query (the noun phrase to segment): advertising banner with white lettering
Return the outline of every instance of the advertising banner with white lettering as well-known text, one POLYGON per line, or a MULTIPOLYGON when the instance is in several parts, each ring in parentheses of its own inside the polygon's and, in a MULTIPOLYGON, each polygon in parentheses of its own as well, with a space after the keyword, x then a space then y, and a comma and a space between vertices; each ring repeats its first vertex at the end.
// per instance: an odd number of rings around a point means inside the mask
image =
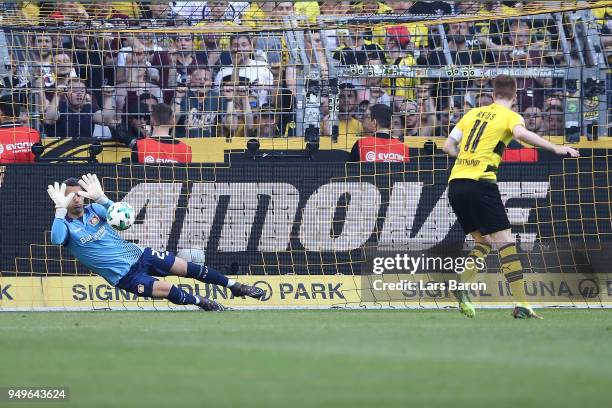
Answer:
MULTIPOLYGON (((364 302, 361 275, 372 251, 430 251, 450 243, 470 248, 447 200, 447 180, 452 164, 445 156, 435 156, 403 164, 276 162, 250 162, 228 165, 174 166, 38 164, 34 166, 9 166, 5 168, 0 191, 0 286, 10 278, 11 287, 31 287, 33 307, 40 299, 37 293, 56 277, 75 279, 74 283, 63 281, 64 292, 53 292, 65 307, 76 307, 75 302, 105 301, 105 289, 89 289, 96 278, 62 248, 51 244, 49 237, 54 208, 46 193, 47 184, 90 172, 98 175, 109 198, 129 202, 137 213, 137 222, 121 235, 139 245, 181 253, 196 262, 204 262, 230 275, 254 275, 248 278, 287 276, 304 277, 306 283, 324 285, 328 298, 312 297, 310 303, 299 302, 303 297, 280 299, 267 305, 288 307, 331 306, 364 302), (349 279, 342 285, 352 295, 342 298, 326 286, 334 279, 349 279), (31 279, 21 286, 18 280, 23 278, 31 279)), ((602 265, 611 264, 600 260, 593 264, 591 250, 608 248, 612 231, 610 157, 595 151, 578 159, 503 165, 498 174, 498 184, 512 228, 529 273, 594 273, 608 273, 602 265)), ((397 301, 401 304, 419 301, 408 298, 397 301)), ((3 291, 0 308, 7 308, 3 291)), ((502 277, 492 273, 494 279, 502 277)))

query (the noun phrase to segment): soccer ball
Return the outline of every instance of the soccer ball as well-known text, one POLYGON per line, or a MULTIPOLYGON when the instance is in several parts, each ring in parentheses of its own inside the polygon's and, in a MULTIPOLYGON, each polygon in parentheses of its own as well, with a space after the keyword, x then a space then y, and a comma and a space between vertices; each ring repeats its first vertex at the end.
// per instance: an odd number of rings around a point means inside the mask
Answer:
POLYGON ((125 230, 132 226, 135 220, 135 213, 132 207, 128 204, 124 202, 116 202, 111 205, 107 211, 107 217, 106 215, 107 223, 115 229, 121 231, 125 230))

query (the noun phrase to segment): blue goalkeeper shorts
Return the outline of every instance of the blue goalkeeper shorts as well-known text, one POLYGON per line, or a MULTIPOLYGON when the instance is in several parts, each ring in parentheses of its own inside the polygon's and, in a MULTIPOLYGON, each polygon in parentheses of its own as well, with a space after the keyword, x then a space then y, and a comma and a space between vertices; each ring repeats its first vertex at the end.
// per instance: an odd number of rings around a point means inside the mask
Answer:
POLYGON ((154 276, 164 277, 169 275, 170 270, 175 261, 175 255, 168 251, 162 252, 153 250, 150 248, 145 248, 143 253, 137 262, 132 266, 127 274, 117 283, 117 287, 140 296, 151 297, 153 285, 157 280, 154 276))

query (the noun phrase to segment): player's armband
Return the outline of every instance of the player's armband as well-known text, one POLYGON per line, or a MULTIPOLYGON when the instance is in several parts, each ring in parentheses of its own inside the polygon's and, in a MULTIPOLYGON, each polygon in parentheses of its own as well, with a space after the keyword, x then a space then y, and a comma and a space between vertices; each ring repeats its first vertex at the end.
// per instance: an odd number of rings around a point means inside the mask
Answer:
POLYGON ((461 140, 463 135, 462 129, 461 131, 456 125, 452 130, 449 135, 449 137, 456 141, 458 144, 461 140))

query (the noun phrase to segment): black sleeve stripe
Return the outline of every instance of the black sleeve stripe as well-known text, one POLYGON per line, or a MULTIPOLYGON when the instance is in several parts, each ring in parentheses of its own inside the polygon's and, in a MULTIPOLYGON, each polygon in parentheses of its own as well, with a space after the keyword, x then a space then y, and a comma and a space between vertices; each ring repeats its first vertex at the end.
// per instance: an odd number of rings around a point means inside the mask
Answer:
POLYGON ((506 145, 501 141, 500 140, 494 149, 493 152, 499 155, 500 156, 502 156, 506 148, 506 145))

